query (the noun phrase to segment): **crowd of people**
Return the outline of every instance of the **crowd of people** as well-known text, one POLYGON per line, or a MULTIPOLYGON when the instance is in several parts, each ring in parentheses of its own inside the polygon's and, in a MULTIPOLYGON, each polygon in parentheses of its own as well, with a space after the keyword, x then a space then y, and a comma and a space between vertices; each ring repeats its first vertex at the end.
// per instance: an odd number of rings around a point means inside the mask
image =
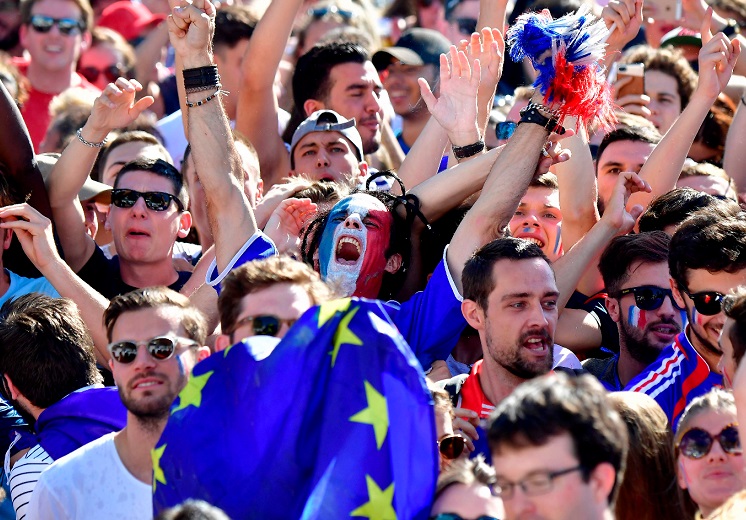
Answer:
POLYGON ((739 0, 680 0, 675 8, 649 0, 272 0, 117 0, 0 0, 0 341, 0 448, 5 455, 0 518, 37 519, 369 518, 374 519, 730 519, 746 517, 746 473, 738 427, 746 408, 746 210, 746 58, 743 53, 746 4, 739 0))

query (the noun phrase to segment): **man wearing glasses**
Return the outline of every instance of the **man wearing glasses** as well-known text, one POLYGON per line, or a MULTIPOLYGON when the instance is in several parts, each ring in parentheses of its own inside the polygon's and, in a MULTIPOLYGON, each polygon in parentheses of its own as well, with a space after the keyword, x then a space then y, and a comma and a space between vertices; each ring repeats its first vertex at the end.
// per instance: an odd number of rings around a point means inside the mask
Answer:
POLYGON ((601 326, 601 336, 619 333, 619 354, 605 359, 592 358, 585 361, 582 366, 592 374, 610 391, 621 391, 635 377, 656 360, 665 347, 670 346, 681 331, 683 309, 679 309, 670 288, 668 265, 669 236, 661 231, 627 235, 615 238, 602 254, 599 265, 607 293, 605 305, 610 317, 616 325, 616 329, 607 331, 601 326))
POLYGON ((28 51, 29 60, 18 58, 15 63, 28 79, 31 87, 28 100, 23 104, 22 113, 36 151, 43 139, 50 121, 49 104, 54 96, 71 87, 81 87, 99 93, 97 89, 76 72, 76 65, 81 52, 90 44, 91 39, 89 30, 93 22, 92 10, 88 0, 27 0, 20 3, 21 17, 20 40, 23 47, 28 51))
MULTIPOLYGON (((191 306, 187 298, 164 287, 153 287, 132 292, 113 299, 104 316, 111 357, 110 365, 122 402, 127 410, 127 424, 123 430, 105 436, 60 459, 41 475, 31 499, 28 512, 29 518, 112 519, 152 518, 152 480, 159 477, 158 469, 154 474, 151 453, 167 422, 171 405, 187 383, 194 365, 209 355, 209 349, 204 346, 207 327, 203 315, 191 306)), ((192 406, 186 392, 180 396, 179 406, 192 406)))
POLYGON ((675 342, 664 350, 655 362, 628 384, 625 390, 644 392, 655 399, 667 415, 674 431, 684 409, 695 397, 705 394, 714 386, 722 386, 723 379, 717 368, 722 352, 717 341, 726 319, 722 307, 723 297, 731 290, 746 283, 746 220, 741 213, 734 217, 711 211, 693 216, 680 227, 671 239, 669 262, 672 292, 678 307, 685 308, 688 320, 687 328, 676 337, 675 342))
POLYGON ((562 373, 535 379, 520 386, 499 405, 492 417, 488 437, 497 480, 492 490, 502 499, 507 519, 542 518, 548 520, 609 520, 613 518, 612 509, 624 470, 628 440, 627 430, 622 420, 607 401, 602 387, 590 375, 571 378, 562 373))

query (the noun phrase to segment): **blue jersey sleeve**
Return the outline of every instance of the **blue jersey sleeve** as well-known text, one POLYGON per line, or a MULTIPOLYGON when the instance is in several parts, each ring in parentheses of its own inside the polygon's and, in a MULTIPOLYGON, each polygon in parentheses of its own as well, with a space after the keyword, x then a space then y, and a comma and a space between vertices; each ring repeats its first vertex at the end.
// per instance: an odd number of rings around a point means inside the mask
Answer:
POLYGON ((253 234, 236 254, 231 261, 222 272, 218 273, 215 258, 211 263, 206 276, 206 283, 212 286, 220 295, 220 284, 230 271, 244 264, 254 260, 268 258, 277 254, 277 250, 271 239, 260 230, 253 234))

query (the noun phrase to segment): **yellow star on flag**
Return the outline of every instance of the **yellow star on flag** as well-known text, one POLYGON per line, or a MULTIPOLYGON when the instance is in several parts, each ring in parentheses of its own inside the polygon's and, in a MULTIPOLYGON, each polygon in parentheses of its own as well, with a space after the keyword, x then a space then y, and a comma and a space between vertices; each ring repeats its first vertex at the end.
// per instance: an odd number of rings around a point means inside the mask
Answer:
POLYGON ((380 451, 380 449, 386 437, 389 424, 386 398, 375 389, 368 381, 364 381, 366 396, 368 407, 350 417, 349 421, 365 424, 370 424, 374 430, 377 447, 380 451))
POLYGON ((321 327, 339 311, 343 312, 347 310, 349 307, 351 300, 350 298, 343 298, 345 299, 334 300, 323 304, 319 307, 318 322, 318 327, 321 327))
POLYGON ((364 343, 349 329, 349 324, 360 307, 356 307, 346 315, 342 319, 336 332, 334 338, 334 345, 333 349, 330 353, 332 357, 332 366, 333 368, 340 349, 343 344, 356 345, 360 346, 364 343))
POLYGON ((160 466, 160 460, 166 448, 167 444, 165 444, 160 447, 151 450, 151 456, 153 468, 153 493, 156 489, 157 481, 164 485, 167 484, 164 472, 160 466))
POLYGON ((201 407, 202 392, 208 380, 215 371, 209 371, 202 375, 198 376, 192 376, 184 388, 179 395, 179 405, 171 411, 171 416, 177 412, 190 406, 201 407))
POLYGON ((371 476, 366 475, 366 482, 369 499, 369 501, 351 512, 349 516, 354 516, 365 517, 371 520, 397 520, 397 515, 392 505, 394 489, 394 482, 389 487, 382 491, 371 476))

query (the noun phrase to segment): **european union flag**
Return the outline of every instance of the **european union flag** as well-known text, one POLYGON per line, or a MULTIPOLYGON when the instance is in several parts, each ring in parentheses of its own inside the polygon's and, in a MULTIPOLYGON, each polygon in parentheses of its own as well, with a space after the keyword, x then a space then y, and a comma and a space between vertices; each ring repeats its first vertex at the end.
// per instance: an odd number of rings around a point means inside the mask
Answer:
POLYGON ((309 519, 364 518, 383 520, 427 519, 436 481, 438 464, 432 403, 420 365, 378 301, 345 298, 308 310, 267 358, 257 362, 246 343, 239 343, 199 363, 174 406, 166 428, 153 453, 155 514, 190 498, 202 499, 221 508, 234 519, 309 519))

